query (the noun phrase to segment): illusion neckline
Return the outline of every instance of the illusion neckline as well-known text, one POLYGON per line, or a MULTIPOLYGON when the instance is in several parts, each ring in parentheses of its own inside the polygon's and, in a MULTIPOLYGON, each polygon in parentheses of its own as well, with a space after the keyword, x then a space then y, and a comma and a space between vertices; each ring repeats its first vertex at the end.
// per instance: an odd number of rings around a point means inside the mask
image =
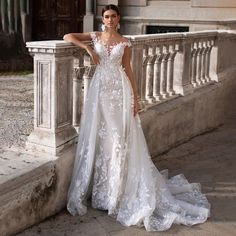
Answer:
POLYGON ((109 57, 111 55, 112 51, 116 46, 128 43, 129 42, 123 41, 117 42, 113 44, 110 44, 110 45, 105 42, 102 40, 97 38, 97 43, 99 43, 104 46, 105 49, 109 57))

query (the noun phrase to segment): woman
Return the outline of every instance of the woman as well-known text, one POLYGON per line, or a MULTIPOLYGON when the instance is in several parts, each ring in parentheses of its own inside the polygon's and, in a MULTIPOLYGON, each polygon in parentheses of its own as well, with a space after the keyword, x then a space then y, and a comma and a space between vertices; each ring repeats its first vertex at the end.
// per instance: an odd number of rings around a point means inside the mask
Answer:
POLYGON ((124 225, 129 226, 133 225, 144 226, 149 231, 161 231, 169 229, 173 223, 191 225, 201 223, 207 220, 210 206, 206 198, 200 191, 198 184, 189 184, 182 174, 168 180, 165 173, 160 174, 152 162, 147 147, 141 126, 138 113, 139 109, 136 89, 130 65, 130 42, 116 31, 120 18, 119 9, 114 5, 107 5, 102 12, 102 16, 104 31, 78 34, 74 33, 65 35, 64 39, 86 50, 97 66, 89 88, 81 122, 79 138, 70 188, 68 194, 67 210, 73 215, 78 214, 82 215, 86 213, 86 198, 91 197, 92 207, 108 211, 108 214, 113 216, 124 225), (82 41, 93 40, 94 50, 82 41))

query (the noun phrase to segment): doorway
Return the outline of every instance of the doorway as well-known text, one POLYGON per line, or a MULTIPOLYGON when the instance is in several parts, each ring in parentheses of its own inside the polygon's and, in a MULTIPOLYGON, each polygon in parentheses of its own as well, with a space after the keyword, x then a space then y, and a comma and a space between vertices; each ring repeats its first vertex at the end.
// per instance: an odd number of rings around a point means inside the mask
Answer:
POLYGON ((83 18, 85 14, 85 0, 38 0, 36 1, 32 1, 33 6, 32 7, 32 18, 33 16, 32 23, 32 40, 43 40, 62 39, 63 35, 70 32, 83 32, 83 18))

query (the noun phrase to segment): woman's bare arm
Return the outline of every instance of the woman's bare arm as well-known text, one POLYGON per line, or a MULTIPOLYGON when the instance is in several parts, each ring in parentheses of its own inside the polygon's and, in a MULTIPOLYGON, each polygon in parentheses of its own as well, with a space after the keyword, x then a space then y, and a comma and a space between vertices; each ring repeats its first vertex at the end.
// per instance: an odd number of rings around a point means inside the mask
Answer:
POLYGON ((71 33, 64 35, 63 39, 68 42, 70 42, 77 46, 86 50, 91 57, 94 63, 97 64, 99 63, 99 59, 98 55, 94 52, 90 45, 86 44, 85 41, 90 41, 91 39, 90 33, 71 33))
POLYGON ((83 42, 86 41, 90 41, 91 39, 91 37, 89 33, 68 33, 70 34, 65 34, 63 38, 65 41, 70 42, 86 50, 90 46, 83 42))
POLYGON ((122 66, 123 66, 129 80, 131 84, 133 92, 134 100, 134 117, 138 112, 139 111, 138 96, 137 89, 135 81, 133 77, 133 74, 130 63, 131 55, 131 53, 130 48, 126 47, 125 46, 124 54, 122 60, 122 66))

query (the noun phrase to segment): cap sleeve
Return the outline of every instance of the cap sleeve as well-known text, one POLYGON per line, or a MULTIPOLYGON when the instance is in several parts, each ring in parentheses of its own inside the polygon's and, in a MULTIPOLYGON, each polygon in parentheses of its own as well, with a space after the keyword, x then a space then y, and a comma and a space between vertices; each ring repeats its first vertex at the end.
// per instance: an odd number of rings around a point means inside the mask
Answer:
POLYGON ((96 34, 96 32, 90 32, 90 36, 92 41, 95 41, 97 37, 96 34))
POLYGON ((126 40, 125 44, 124 42, 125 46, 131 47, 132 45, 129 39, 127 42, 126 40))

